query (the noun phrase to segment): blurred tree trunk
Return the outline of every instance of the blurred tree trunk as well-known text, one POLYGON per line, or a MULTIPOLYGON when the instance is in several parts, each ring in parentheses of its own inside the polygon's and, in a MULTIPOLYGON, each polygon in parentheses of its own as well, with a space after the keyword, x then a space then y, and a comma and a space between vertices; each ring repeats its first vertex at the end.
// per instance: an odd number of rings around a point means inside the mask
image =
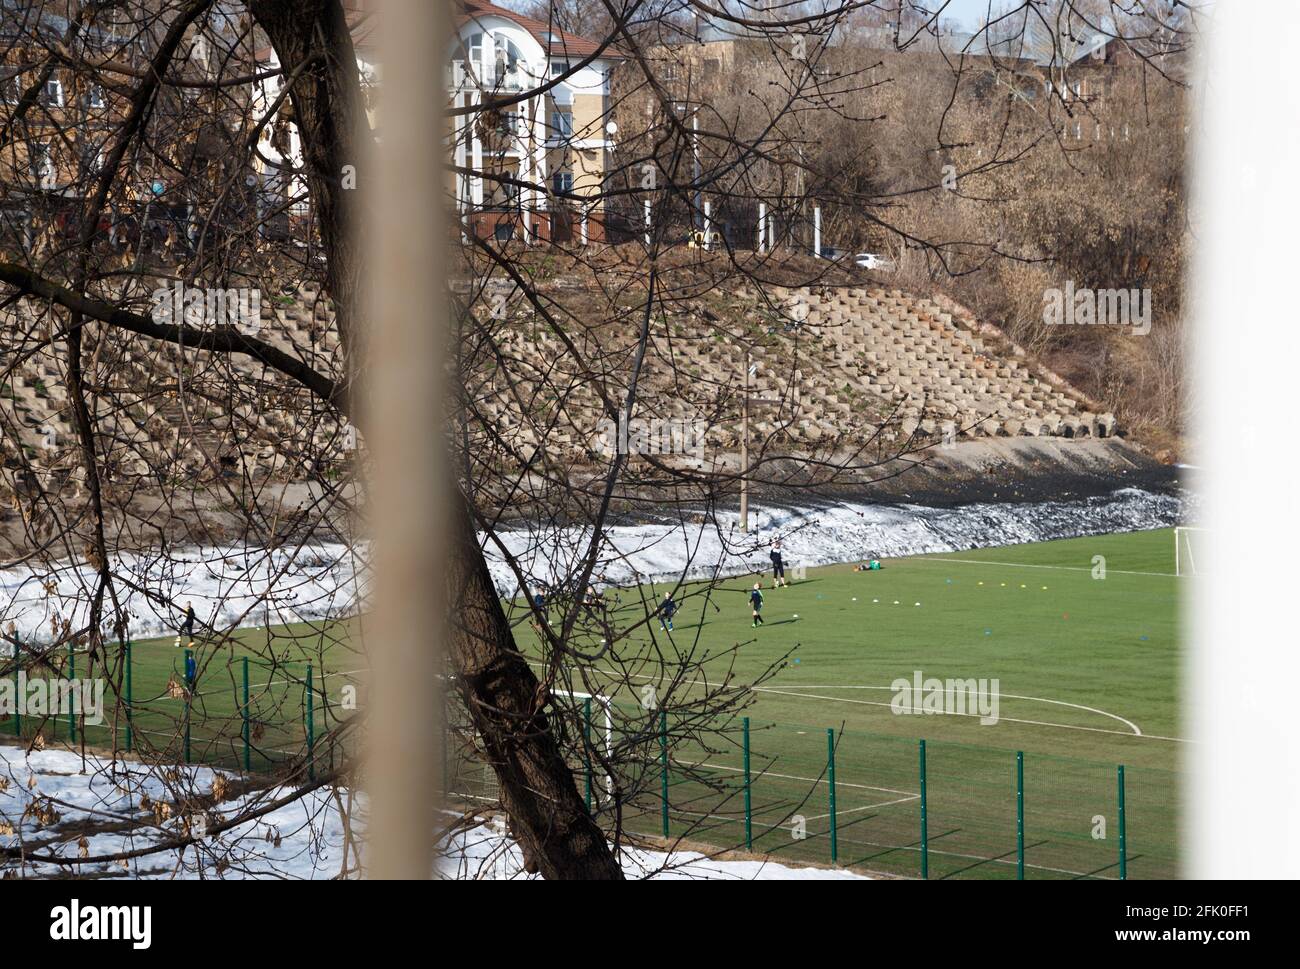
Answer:
MULTIPOLYGON (((621 879, 622 873, 602 832, 588 813, 544 714, 545 692, 515 643, 477 540, 470 509, 459 489, 430 479, 422 503, 440 493, 450 505, 452 542, 444 548, 434 537, 440 524, 407 500, 391 507, 413 528, 396 536, 414 548, 387 560, 386 578, 402 596, 379 595, 397 614, 378 617, 382 628, 405 644, 413 636, 437 632, 449 611, 448 658, 496 777, 527 867, 547 878, 621 879), (420 555, 444 558, 446 586, 431 597, 420 594, 438 574, 438 567, 420 569, 420 555)), ((421 476, 421 454, 408 453, 418 436, 441 443, 427 421, 428 391, 413 370, 436 386, 442 348, 427 346, 427 332, 402 363, 392 343, 377 347, 372 361, 360 314, 363 243, 359 241, 358 191, 344 190, 340 177, 344 165, 356 165, 363 187, 370 146, 354 50, 341 5, 335 0, 253 0, 250 9, 271 40, 286 76, 299 75, 290 97, 303 146, 304 162, 327 262, 327 282, 336 307, 352 397, 364 413, 378 388, 365 386, 360 376, 383 363, 383 384, 394 378, 367 421, 380 455, 421 476), (412 430, 405 436, 389 419, 398 405, 397 385, 415 388, 398 424, 412 430)), ((435 86, 442 85, 441 52, 448 25, 431 29, 437 16, 419 1, 386 4, 381 16, 409 18, 407 36, 419 38, 435 86)), ((410 155, 430 173, 422 180, 434 186, 427 224, 406 240, 390 222, 383 230, 401 240, 387 255, 411 261, 400 245, 427 246, 430 238, 442 239, 438 158, 441 118, 429 154, 410 155)), ((418 293, 388 289, 412 320, 446 312, 445 293, 429 296, 427 282, 418 293)), ((412 711, 378 710, 381 720, 418 732, 441 704, 431 701, 412 711)), ((425 862, 406 863, 386 853, 379 873, 416 878, 425 862)), ((383 101, 388 110, 429 100, 427 87, 401 94, 390 91, 383 101)), ((411 494, 419 491, 390 468, 383 495, 411 494)), ((428 699, 438 693, 426 663, 418 662, 411 669, 428 699)), ((421 137, 390 128, 390 137, 412 146, 421 137)), ((388 176, 401 159, 389 158, 379 174, 388 176)), ((428 743, 401 754, 428 757, 428 743)), ((410 764, 415 779, 424 778, 427 764, 410 764)), ((409 280, 420 267, 407 264, 398 277, 409 280)), ((435 820, 430 796, 425 821, 430 833, 435 820)), ((398 698, 405 694, 404 684, 389 681, 388 686, 398 698)), ((380 298, 375 303, 393 314, 403 311, 380 298)), ((398 180, 388 191, 405 191, 410 183, 398 180)), ((428 280, 437 279, 436 266, 424 266, 428 280)), ((415 850, 414 858, 427 859, 428 851, 415 850)), ((398 814, 409 821, 411 805, 398 814)), ((386 340, 396 332, 385 326, 386 340)))

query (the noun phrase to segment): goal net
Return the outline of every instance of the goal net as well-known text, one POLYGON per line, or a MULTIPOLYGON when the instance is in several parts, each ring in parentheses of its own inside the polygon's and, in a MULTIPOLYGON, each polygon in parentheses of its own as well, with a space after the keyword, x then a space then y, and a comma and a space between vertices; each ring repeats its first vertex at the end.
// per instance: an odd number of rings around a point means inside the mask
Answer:
POLYGON ((1178 576, 1205 574, 1208 568, 1208 555, 1205 547, 1207 543, 1207 529, 1187 526, 1179 526, 1174 529, 1175 547, 1175 571, 1178 576))

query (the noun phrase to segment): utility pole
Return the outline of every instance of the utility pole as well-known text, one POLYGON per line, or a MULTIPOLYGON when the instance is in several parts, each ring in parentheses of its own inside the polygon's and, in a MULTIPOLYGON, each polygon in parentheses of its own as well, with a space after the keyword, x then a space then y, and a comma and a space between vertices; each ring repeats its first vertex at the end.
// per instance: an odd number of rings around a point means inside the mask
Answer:
POLYGON ((745 358, 742 406, 742 417, 740 463, 740 526, 742 532, 749 533, 749 523, 748 479, 749 471, 749 417, 751 405, 781 404, 781 399, 761 398, 751 398, 751 378, 756 374, 757 366, 751 362, 750 355, 747 350, 745 358))
POLYGON ((748 453, 750 386, 750 378, 753 368, 747 351, 745 359, 742 406, 741 454, 740 479, 740 511, 741 531, 747 533, 749 529, 748 496, 748 482, 749 462, 748 453))

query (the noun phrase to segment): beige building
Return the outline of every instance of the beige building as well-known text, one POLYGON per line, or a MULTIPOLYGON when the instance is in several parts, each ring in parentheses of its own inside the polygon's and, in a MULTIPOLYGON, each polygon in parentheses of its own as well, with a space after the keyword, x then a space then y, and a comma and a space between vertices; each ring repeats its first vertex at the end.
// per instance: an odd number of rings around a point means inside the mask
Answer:
POLYGON ((616 129, 610 121, 610 74, 621 60, 612 50, 600 51, 600 42, 554 29, 545 23, 480 0, 460 0, 455 35, 448 57, 447 94, 452 114, 448 142, 453 170, 447 189, 453 193, 463 232, 481 237, 568 240, 605 238, 603 195, 616 129), (550 84, 546 91, 519 97, 550 84))

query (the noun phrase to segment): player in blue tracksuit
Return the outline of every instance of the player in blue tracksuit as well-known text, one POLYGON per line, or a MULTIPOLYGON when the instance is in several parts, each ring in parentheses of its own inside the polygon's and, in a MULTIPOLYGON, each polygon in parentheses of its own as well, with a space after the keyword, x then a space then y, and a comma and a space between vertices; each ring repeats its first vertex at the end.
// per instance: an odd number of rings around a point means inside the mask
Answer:
MULTIPOLYGON (((533 597, 533 603, 536 615, 540 616, 541 622, 549 624, 548 619, 546 591, 545 584, 538 588, 533 597)), ((535 616, 532 624, 536 626, 537 620, 535 616)))
POLYGON ((761 609, 763 605, 763 595, 760 587, 760 583, 756 582, 749 596, 752 607, 752 612, 753 620, 752 624, 755 628, 764 623, 761 614, 761 609))
POLYGON ((660 607, 661 623, 661 629, 665 629, 668 631, 673 631, 673 617, 677 609, 677 605, 672 597, 671 592, 666 592, 662 603, 660 607))

